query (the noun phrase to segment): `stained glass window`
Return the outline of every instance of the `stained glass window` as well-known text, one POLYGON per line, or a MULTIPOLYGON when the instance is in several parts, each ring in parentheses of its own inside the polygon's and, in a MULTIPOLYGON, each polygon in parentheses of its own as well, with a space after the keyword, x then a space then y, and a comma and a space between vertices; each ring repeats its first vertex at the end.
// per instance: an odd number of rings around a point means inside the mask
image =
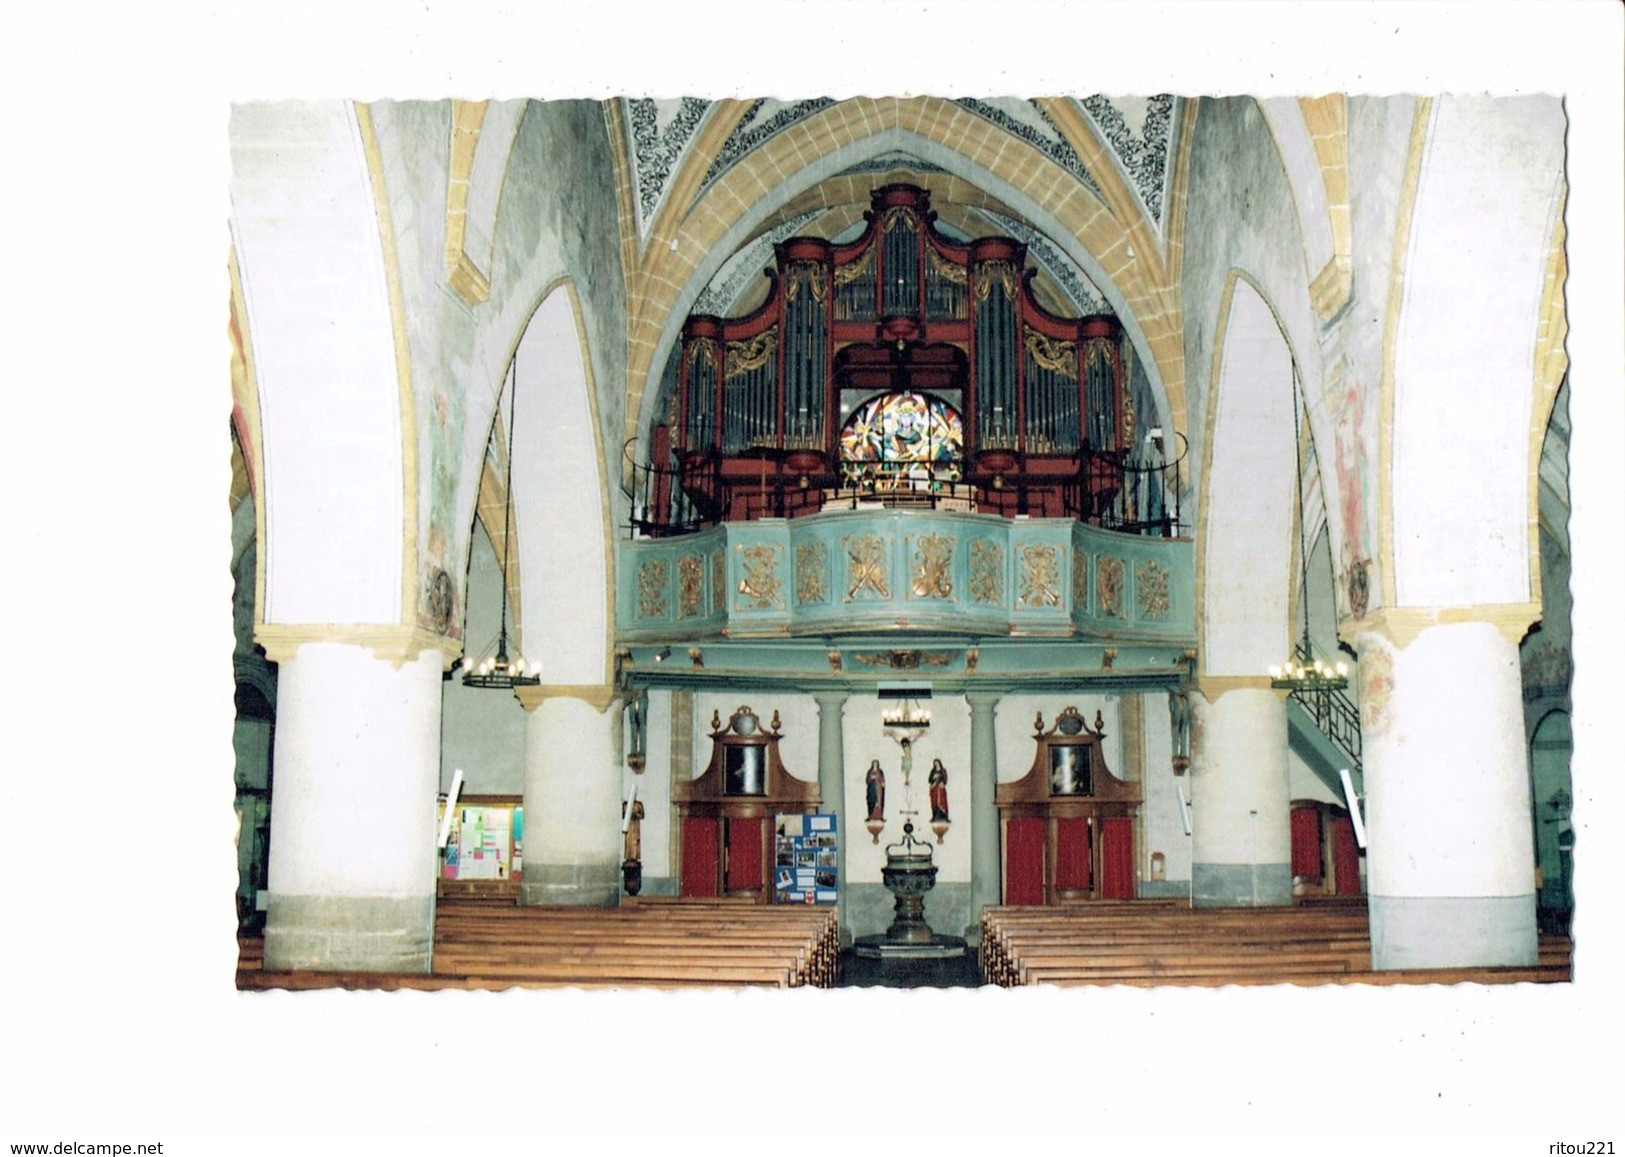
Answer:
POLYGON ((918 464, 934 468, 957 467, 963 453, 963 428, 959 412, 940 399, 913 391, 879 395, 858 406, 842 430, 841 455, 845 463, 918 464))

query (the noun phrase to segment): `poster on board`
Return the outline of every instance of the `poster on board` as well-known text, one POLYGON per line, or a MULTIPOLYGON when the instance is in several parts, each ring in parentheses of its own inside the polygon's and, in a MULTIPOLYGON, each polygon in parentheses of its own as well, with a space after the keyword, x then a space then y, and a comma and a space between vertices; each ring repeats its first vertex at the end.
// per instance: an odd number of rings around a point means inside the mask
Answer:
POLYGON ((778 815, 775 828, 774 900, 778 903, 833 904, 838 901, 838 833, 837 816, 830 814, 778 815))

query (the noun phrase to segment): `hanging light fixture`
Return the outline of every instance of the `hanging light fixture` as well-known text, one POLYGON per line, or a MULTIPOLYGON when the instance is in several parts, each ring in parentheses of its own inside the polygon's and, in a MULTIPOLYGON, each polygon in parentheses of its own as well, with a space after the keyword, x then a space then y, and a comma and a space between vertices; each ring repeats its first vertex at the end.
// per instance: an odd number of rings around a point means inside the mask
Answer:
POLYGON ((509 559, 511 535, 512 481, 512 464, 515 428, 514 415, 517 386, 517 353, 510 367, 508 386, 510 405, 507 451, 505 468, 504 521, 501 580, 501 612, 499 634, 492 648, 488 648, 486 656, 471 663, 465 658, 464 685, 472 688, 510 690, 519 686, 540 685, 540 663, 527 664, 522 655, 509 656, 507 623, 509 559))
POLYGON ((880 698, 896 700, 899 705, 882 710, 883 731, 895 741, 913 743, 923 736, 929 729, 931 724, 930 709, 919 705, 919 699, 930 699, 930 690, 913 688, 897 689, 883 687, 880 692, 880 698))
POLYGON ((1299 419, 1300 402, 1295 370, 1292 381, 1293 393, 1294 446, 1296 470, 1299 549, 1301 569, 1300 602, 1302 609, 1302 634, 1288 663, 1268 667, 1272 688, 1283 689, 1296 693, 1341 690, 1348 684, 1348 668, 1345 662, 1328 663, 1316 656, 1310 635, 1308 597, 1309 580, 1305 520, 1304 480, 1299 419))

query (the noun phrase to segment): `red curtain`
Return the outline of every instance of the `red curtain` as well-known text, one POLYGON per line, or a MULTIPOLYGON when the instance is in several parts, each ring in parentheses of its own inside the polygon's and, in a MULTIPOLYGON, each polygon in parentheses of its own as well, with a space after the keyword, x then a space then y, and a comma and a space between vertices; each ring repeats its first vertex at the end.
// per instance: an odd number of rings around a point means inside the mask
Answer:
POLYGON ((768 820, 764 817, 728 820, 727 886, 730 891, 761 888, 764 883, 764 867, 763 852, 765 829, 768 820))
POLYGON ((1361 895, 1359 868, 1359 853, 1351 817, 1345 814, 1337 817, 1333 822, 1332 831, 1335 878, 1335 893, 1339 895, 1361 895))
POLYGON ((1063 818, 1057 820, 1057 838, 1055 884, 1058 889, 1085 891, 1091 886, 1090 833, 1088 821, 1083 818, 1063 818))
POLYGON ((681 896, 712 897, 718 895, 718 820, 690 816, 684 819, 683 830, 682 869, 680 886, 681 896))
POLYGON ((1102 820, 1102 851, 1101 896, 1108 899, 1131 899, 1135 897, 1135 864, 1132 820, 1126 817, 1112 817, 1102 820))
POLYGON ((1044 820, 1035 818, 1013 818, 1008 820, 1005 829, 1005 903, 1009 905, 1044 905, 1044 820))
POLYGON ((1292 876, 1319 881, 1323 876, 1320 811, 1316 806, 1292 808, 1290 819, 1292 876))

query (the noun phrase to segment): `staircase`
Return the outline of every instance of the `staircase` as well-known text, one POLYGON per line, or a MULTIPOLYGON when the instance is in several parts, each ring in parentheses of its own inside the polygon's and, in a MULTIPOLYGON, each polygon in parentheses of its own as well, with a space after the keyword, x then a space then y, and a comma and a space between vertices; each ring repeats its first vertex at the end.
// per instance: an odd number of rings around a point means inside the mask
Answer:
POLYGON ((1344 768, 1349 769, 1356 794, 1364 796, 1361 760, 1361 738, 1358 709, 1353 700, 1340 690, 1295 691, 1289 696, 1287 712, 1290 747, 1313 773, 1340 799, 1344 794, 1339 771, 1344 768))

